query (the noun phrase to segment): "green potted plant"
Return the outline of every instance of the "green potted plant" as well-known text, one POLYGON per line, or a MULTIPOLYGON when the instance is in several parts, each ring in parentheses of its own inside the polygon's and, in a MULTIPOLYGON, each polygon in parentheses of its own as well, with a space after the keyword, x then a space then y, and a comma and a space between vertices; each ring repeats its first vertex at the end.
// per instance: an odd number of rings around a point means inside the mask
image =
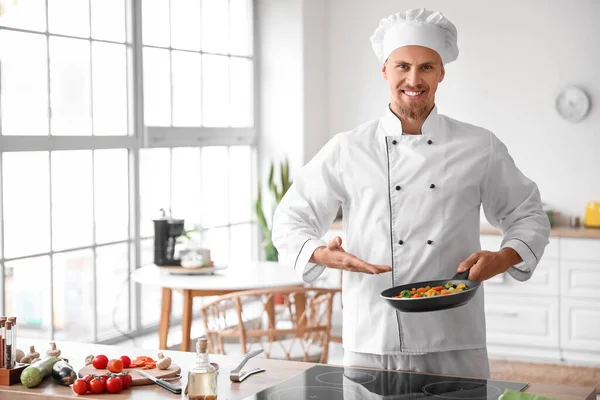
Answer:
POLYGON ((289 162, 287 159, 279 164, 279 176, 275 178, 275 164, 271 163, 267 182, 269 191, 273 196, 273 202, 270 217, 271 227, 265 215, 260 182, 258 183, 258 187, 256 205, 256 213, 262 237, 262 246, 265 253, 265 259, 268 261, 278 261, 278 253, 271 240, 273 215, 276 208, 287 191, 290 187, 292 183, 289 172, 289 162))

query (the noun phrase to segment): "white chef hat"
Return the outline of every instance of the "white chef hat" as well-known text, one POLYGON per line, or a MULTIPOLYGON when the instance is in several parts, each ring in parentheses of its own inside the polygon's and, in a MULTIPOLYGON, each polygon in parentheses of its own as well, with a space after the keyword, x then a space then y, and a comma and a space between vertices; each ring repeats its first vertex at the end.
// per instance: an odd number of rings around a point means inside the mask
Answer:
POLYGON ((379 60, 383 64, 394 50, 403 46, 416 45, 431 48, 441 56, 442 63, 446 64, 456 60, 458 56, 457 37, 456 27, 445 17, 441 13, 422 8, 420 9, 412 9, 391 15, 386 18, 382 19, 378 27, 370 38, 373 49, 379 60))

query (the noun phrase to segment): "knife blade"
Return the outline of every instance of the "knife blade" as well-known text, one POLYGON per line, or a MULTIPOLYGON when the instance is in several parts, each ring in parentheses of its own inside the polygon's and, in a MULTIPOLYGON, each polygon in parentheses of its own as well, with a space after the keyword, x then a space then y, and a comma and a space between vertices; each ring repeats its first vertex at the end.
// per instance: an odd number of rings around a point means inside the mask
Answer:
POLYGON ((154 382, 161 387, 175 394, 181 394, 182 390, 183 389, 179 386, 174 385, 169 383, 162 379, 158 378, 139 369, 134 370, 141 375, 149 379, 154 382))

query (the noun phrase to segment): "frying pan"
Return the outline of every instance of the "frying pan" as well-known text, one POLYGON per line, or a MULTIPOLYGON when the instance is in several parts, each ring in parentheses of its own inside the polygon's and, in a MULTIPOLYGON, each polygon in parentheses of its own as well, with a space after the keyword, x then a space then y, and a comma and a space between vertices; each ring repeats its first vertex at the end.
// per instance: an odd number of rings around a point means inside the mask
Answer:
POLYGON ((475 294, 480 285, 480 282, 468 279, 469 270, 461 273, 457 273, 453 278, 444 280, 426 281, 401 285, 384 290, 381 295, 391 306, 402 312, 425 312, 443 310, 458 307, 467 303, 475 294), (409 290, 413 288, 444 286, 448 281, 455 285, 463 283, 469 288, 461 292, 445 295, 431 297, 411 298, 394 298, 403 290, 409 290))

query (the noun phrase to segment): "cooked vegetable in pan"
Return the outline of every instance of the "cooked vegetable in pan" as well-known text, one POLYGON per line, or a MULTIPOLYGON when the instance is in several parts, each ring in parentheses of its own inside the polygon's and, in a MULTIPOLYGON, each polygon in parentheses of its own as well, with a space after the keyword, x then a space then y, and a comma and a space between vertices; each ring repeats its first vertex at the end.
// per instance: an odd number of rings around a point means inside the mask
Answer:
POLYGON ((441 286, 431 287, 429 286, 417 288, 413 288, 410 290, 405 290, 401 291, 401 293, 393 297, 398 298, 417 298, 438 296, 451 294, 461 292, 469 289, 467 285, 463 283, 456 285, 452 284, 452 281, 445 284, 447 285, 441 286))

